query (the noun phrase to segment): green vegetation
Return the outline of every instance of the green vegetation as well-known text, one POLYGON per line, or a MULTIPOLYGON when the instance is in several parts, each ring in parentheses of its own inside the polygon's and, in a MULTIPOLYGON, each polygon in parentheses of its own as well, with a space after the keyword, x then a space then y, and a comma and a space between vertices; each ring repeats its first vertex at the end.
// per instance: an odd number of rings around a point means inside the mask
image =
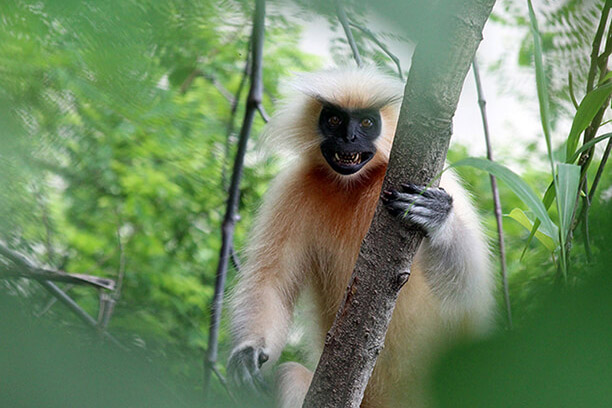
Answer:
MULTIPOLYGON (((0 279, 1 339, 8 352, 0 351, 0 379, 0 402, 1 406, 139 406, 198 406, 202 361, 208 337, 209 310, 220 243, 220 231, 236 138, 248 86, 242 86, 249 46, 253 2, 200 0, 22 1, 3 1, 0 6, 0 242, 51 269, 110 278, 122 282, 106 329, 131 351, 126 352, 102 343, 100 333, 88 329, 34 280, 0 279), (73 389, 78 389, 70 401, 63 398, 73 389), (237 94, 239 98, 235 115, 231 111, 237 94), (3 386, 16 391, 7 395, 3 386)), ((576 191, 585 190, 581 176, 592 182, 597 177, 600 155, 581 158, 596 143, 607 144, 610 136, 599 129, 612 89, 606 67, 590 84, 589 61, 583 60, 573 79, 575 88, 584 89, 580 103, 572 104, 565 77, 559 80, 554 38, 534 25, 535 47, 530 33, 516 61, 517 69, 536 70, 545 138, 563 116, 574 119, 563 146, 551 145, 545 157, 526 145, 527 155, 514 161, 522 167, 520 182, 499 182, 506 236, 510 297, 517 331, 488 344, 484 350, 469 349, 453 358, 439 376, 446 386, 442 406, 501 406, 488 391, 464 393, 486 387, 487 376, 520 376, 524 367, 509 357, 520 354, 529 362, 541 357, 542 365, 525 371, 529 379, 558 370, 557 353, 571 353, 573 361, 589 361, 583 348, 599 349, 610 334, 602 311, 610 309, 608 280, 600 277, 609 270, 612 175, 608 168, 601 173, 594 194, 582 193, 574 214, 576 191), (528 206, 513 192, 526 186, 535 191, 528 206), (561 344, 568 332, 578 333, 571 351, 561 344), (524 352, 536 344, 552 347, 548 353, 524 352), (548 174, 533 163, 553 163, 548 174), (488 371, 484 361, 496 361, 495 370, 488 371), (478 372, 467 381, 461 370, 478 372), (579 135, 590 132, 585 145, 579 135)), ((299 50, 300 25, 285 16, 283 7, 268 9, 264 50, 264 108, 273 113, 280 82, 294 72, 314 70, 322 64, 318 59, 299 50)), ((238 256, 258 203, 279 166, 278 158, 262 154, 258 137, 264 122, 258 115, 246 157, 235 240, 238 256)), ((475 167, 458 167, 473 194, 492 237, 495 229, 489 178, 477 168, 492 167, 469 158, 475 167)), ((90 316, 98 316, 102 289, 58 283, 90 316)), ((609 376, 610 356, 602 353, 601 360, 609 365, 581 365, 568 368, 575 379, 609 376)), ((393 62, 369 42, 366 35, 355 32, 365 62, 383 62, 394 70, 393 62)), ((595 33, 576 26, 572 52, 583 57, 595 33)), ((565 403, 550 392, 540 406, 608 406, 610 400, 565 403)), ((513 387, 495 388, 514 396, 533 395, 546 384, 538 383, 515 394, 513 387)), ((212 389, 219 406, 228 406, 225 391, 215 378, 212 389)), ((350 63, 345 42, 336 39, 332 54, 350 63)), ((463 146, 452 147, 448 162, 456 163, 469 156, 463 146)), ((518 19, 495 17, 504 24, 528 27, 529 14, 518 19)), ((228 346, 227 326, 222 324, 220 340, 223 364, 228 346)), ((575 4, 550 20, 568 18, 581 9, 575 4)), ((593 396, 607 383, 591 382, 593 396)), ((290 346, 284 358, 300 358, 290 346)), ((576 387, 569 376, 559 383, 576 387)), ((0 272, 10 264, 0 257, 0 272)), ((506 406, 525 406, 518 399, 506 406)), ((502 152, 517 146, 499 146, 502 152)))

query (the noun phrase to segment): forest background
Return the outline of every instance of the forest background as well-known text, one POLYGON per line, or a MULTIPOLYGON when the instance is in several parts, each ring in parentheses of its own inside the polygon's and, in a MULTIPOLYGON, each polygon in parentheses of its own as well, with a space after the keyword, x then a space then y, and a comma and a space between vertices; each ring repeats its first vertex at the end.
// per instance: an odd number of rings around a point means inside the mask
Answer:
MULTIPOLYGON (((2 324, 0 335, 5 348, 0 354, 2 406, 76 406, 64 402, 82 399, 89 406, 130 406, 132 399, 142 406, 197 406, 201 397, 203 359, 209 338, 210 310, 232 164, 248 87, 248 61, 254 3, 245 1, 23 1, 0 4, 0 250, 2 324), (82 275, 48 281, 33 274, 63 272, 82 275), (68 309, 58 301, 58 289, 79 307, 68 309)), ((588 366, 567 367, 566 363, 586 360, 581 347, 574 359, 565 348, 566 329, 596 349, 611 331, 602 314, 611 304, 597 271, 608 272, 612 206, 612 175, 608 168, 601 173, 598 188, 590 204, 588 234, 579 229, 571 250, 567 272, 559 274, 559 253, 551 251, 545 236, 529 241, 529 223, 514 209, 522 209, 532 222, 535 217, 507 183, 500 182, 509 295, 514 327, 510 332, 501 279, 499 283, 498 340, 483 351, 467 350, 446 364, 465 364, 471 353, 499 352, 509 360, 497 360, 496 377, 531 371, 511 357, 515 351, 526 361, 540 340, 550 346, 539 364, 516 395, 535 395, 541 370, 549 375, 559 363, 567 381, 583 378, 583 392, 603 386, 606 356, 586 359, 588 366)), ((284 161, 260 143, 259 134, 281 95, 281 84, 296 73, 325 67, 327 60, 304 51, 301 36, 309 22, 322 20, 330 26, 331 43, 322 45, 334 65, 353 65, 353 55, 333 8, 317 2, 291 5, 268 2, 263 65, 264 96, 262 114, 256 117, 245 160, 234 243, 237 265, 255 211, 270 181, 284 161)), ((542 42, 555 153, 559 158, 577 110, 571 99, 583 100, 590 69, 592 45, 604 6, 603 1, 535 1, 542 42)), ((537 109, 534 71, 537 58, 526 1, 499 1, 489 23, 515 31, 521 45, 482 64, 479 70, 502 86, 484 90, 489 105, 495 104, 497 93, 525 100, 525 96, 503 85, 511 71, 532 79, 533 99, 524 103, 537 109)), ((494 153, 542 197, 551 182, 542 129, 513 140, 495 139, 494 153)), ((346 7, 363 60, 397 76, 398 66, 375 41, 411 44, 411 30, 418 30, 418 12, 407 18, 405 33, 368 26, 370 9, 348 1, 346 7)), ((469 166, 457 168, 471 191, 491 237, 493 256, 500 270, 492 195, 488 174, 469 166)), ((225 316, 220 331, 219 375, 212 384, 213 402, 225 407, 230 399, 222 383, 229 341, 225 316)), ((464 396, 462 384, 450 368, 441 371, 445 386, 440 405, 460 395, 467 404, 474 395, 464 396)), ((299 361, 303 333, 299 316, 283 359, 299 361)), ((448 162, 455 163, 475 151, 463 143, 452 144, 448 162)), ((490 358, 479 354, 472 372, 484 367, 481 382, 491 375, 490 358)), ((601 140, 589 170, 594 176, 608 140, 601 140)), ((484 143, 481 123, 474 123, 469 143, 484 143)), ((406 3, 405 10, 418 10, 419 1, 406 3)), ((236 268, 230 268, 228 282, 230 291, 236 268)), ((404 78, 410 66, 399 68, 404 78)))

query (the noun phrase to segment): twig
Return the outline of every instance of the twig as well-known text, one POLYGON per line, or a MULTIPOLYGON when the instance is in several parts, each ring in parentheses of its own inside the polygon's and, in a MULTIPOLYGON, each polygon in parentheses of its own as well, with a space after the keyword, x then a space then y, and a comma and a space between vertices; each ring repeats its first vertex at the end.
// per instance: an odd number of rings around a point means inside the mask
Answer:
POLYGON ((184 94, 194 81, 198 77, 202 77, 209 81, 230 104, 230 105, 234 105, 234 97, 213 74, 209 74, 204 72, 198 68, 195 68, 185 80, 182 84, 180 88, 180 93, 184 94))
MULTIPOLYGON (((57 302, 57 298, 52 296, 51 296, 49 300, 45 306, 39 311, 41 312, 35 313, 36 318, 37 317, 41 317, 49 311, 53 305, 57 302)), ((65 293, 69 291, 75 285, 71 284, 67 284, 64 288, 65 293)))
POLYGON ((65 272, 41 267, 38 266, 24 255, 8 248, 4 243, 0 241, 0 255, 11 261, 15 267, 7 266, 0 272, 0 277, 20 277, 42 281, 46 280, 53 281, 77 284, 84 284, 109 290, 115 289, 115 282, 110 279, 87 275, 79 274, 69 274, 65 272))
POLYGON ((588 196, 588 182, 589 181, 585 180, 584 189, 584 193, 585 195, 584 200, 584 204, 587 210, 583 211, 584 215, 582 228, 585 251, 588 263, 592 263, 592 252, 590 244, 589 219, 588 214, 588 210, 591 206, 591 202, 588 196))
POLYGON ((125 251, 123 242, 121 234, 121 223, 117 223, 116 232, 117 243, 119 254, 119 265, 117 275, 117 284, 115 289, 113 292, 113 297, 116 301, 120 296, 121 292, 124 278, 125 274, 125 262, 126 264, 125 255, 125 251))
POLYGON ((203 77, 211 82, 223 97, 232 105, 234 104, 234 97, 232 93, 227 90, 216 77, 212 74, 203 73, 203 77))
POLYGON ((119 265, 117 273, 117 284, 112 294, 100 293, 100 304, 98 322, 99 327, 103 330, 107 328, 116 305, 120 298, 125 272, 125 252, 121 234, 121 222, 118 222, 116 229, 116 235, 119 254, 119 265))
POLYGON ((54 265, 55 256, 55 252, 52 243, 52 230, 51 221, 49 215, 48 207, 45 202, 45 200, 41 192, 41 187, 37 186, 35 195, 40 206, 41 210, 41 220, 45 229, 45 247, 47 254, 47 261, 49 265, 54 265))
POLYGON ((231 107, 230 115, 227 126, 223 161, 222 168, 222 185, 225 191, 227 189, 227 170, 231 147, 231 139, 234 132, 235 122, 235 118, 246 80, 250 75, 250 42, 249 42, 246 61, 241 80, 234 96, 234 102, 231 107))
POLYGON ((591 54, 591 62, 587 79, 587 93, 593 89, 597 70, 597 66, 599 53, 601 45, 601 42, 605 28, 605 27, 612 2, 611 0, 606 0, 602 10, 602 15, 594 38, 593 43, 591 54))
MULTIPOLYGON (((42 286, 61 302, 65 305, 85 323, 93 328, 97 328, 97 321, 93 318, 85 311, 70 297, 53 283, 48 281, 38 281, 42 286)), ((121 349, 128 350, 128 348, 122 344, 113 336, 104 330, 103 336, 121 349)))
POLYGON ((269 115, 266 113, 265 108, 264 108, 262 103, 259 103, 257 107, 257 109, 264 122, 267 123, 270 121, 269 115))
POLYGON ((589 202, 592 202, 599 182, 602 175, 608 159, 610 155, 612 148, 612 139, 609 139, 601 160, 590 190, 588 196, 589 202))
POLYGON ((219 381, 222 385, 227 393, 229 397, 232 401, 233 403, 237 404, 238 402, 230 390, 228 386, 227 382, 225 378, 219 371, 216 365, 214 365, 211 369, 213 372, 217 377, 219 381))
POLYGON ((231 252, 231 260, 234 267, 236 271, 239 271, 241 268, 241 264, 239 259, 237 255, 234 247, 232 245, 231 252))
POLYGON ((197 68, 193 70, 183 82, 180 87, 179 91, 181 94, 185 94, 188 89, 192 84, 195 79, 202 74, 202 71, 197 68))
MULTIPOLYGON (((499 193, 495 176, 491 174, 490 179, 497 228, 502 280, 508 323, 508 327, 512 329, 513 325, 507 273, 506 259, 501 205, 499 193)), ((486 146, 487 153, 487 157, 490 161, 494 161, 490 139, 488 121, 486 111, 486 102, 484 95, 480 78, 478 65, 475 57, 472 63, 478 97, 478 102, 480 109, 486 146)))
POLYGON ((397 68, 398 76, 403 82, 403 75, 399 58, 391 52, 385 44, 380 41, 374 33, 370 30, 364 27, 362 27, 356 24, 351 22, 350 26, 359 30, 362 32, 382 50, 395 64, 397 68))
POLYGON ((336 13, 345 33, 348 42, 352 50, 353 55, 356 62, 358 66, 362 66, 362 60, 357 46, 354 39, 351 29, 350 30, 348 19, 342 4, 342 0, 335 0, 336 13))
POLYGON ((240 188, 240 182, 244 165, 244 158, 257 106, 261 104, 263 92, 262 67, 263 55, 263 43, 265 32, 265 0, 257 0, 253 20, 252 45, 252 63, 250 89, 247 99, 244 118, 240 133, 229 192, 224 220, 222 226, 222 243, 216 275, 215 290, 211 307, 211 321, 210 325, 208 347, 204 364, 204 377, 203 388, 205 399, 208 395, 208 391, 212 369, 216 364, 218 353, 218 337, 223 301, 223 296, 235 225, 237 208, 239 200, 240 188))

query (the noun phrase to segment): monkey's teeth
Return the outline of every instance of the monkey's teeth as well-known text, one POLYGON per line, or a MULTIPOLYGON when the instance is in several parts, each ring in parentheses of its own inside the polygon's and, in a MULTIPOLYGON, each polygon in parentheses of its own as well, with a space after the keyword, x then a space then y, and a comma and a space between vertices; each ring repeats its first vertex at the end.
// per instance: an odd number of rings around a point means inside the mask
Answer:
POLYGON ((358 153, 335 153, 334 156, 335 161, 342 164, 347 165, 353 165, 361 163, 361 153, 356 152, 358 153))

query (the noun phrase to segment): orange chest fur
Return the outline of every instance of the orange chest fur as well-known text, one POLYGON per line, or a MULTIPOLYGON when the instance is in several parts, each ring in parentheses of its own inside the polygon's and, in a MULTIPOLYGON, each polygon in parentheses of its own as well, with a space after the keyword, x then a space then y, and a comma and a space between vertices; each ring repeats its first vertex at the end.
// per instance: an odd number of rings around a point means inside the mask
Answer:
POLYGON ((333 253, 339 250, 357 253, 359 246, 369 227, 377 203, 385 172, 385 168, 381 166, 370 171, 360 179, 346 182, 330 175, 327 169, 315 168, 306 172, 303 178, 304 182, 300 187, 304 213, 302 222, 307 223, 304 230, 313 235, 314 241, 328 249, 333 253))

